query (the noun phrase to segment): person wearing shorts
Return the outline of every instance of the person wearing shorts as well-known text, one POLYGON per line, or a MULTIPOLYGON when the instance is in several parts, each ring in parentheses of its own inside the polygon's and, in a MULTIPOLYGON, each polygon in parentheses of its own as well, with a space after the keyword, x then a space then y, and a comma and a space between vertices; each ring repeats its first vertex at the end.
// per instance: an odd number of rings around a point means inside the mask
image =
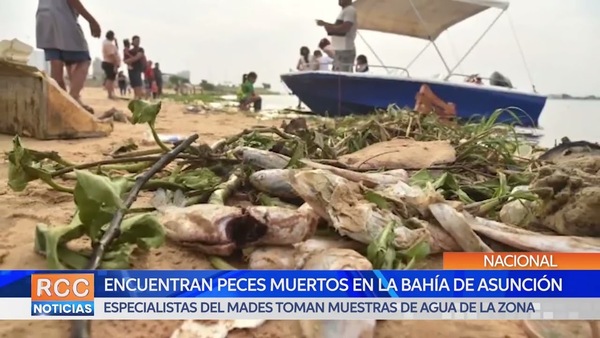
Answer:
POLYGON ((39 0, 36 15, 36 47, 45 51, 45 61, 49 61, 51 66, 50 75, 62 89, 67 90, 64 78, 64 70, 66 66, 70 85, 69 94, 86 109, 92 112, 91 108, 81 102, 80 94, 86 80, 91 60, 87 43, 83 31, 78 23, 79 14, 89 23, 92 36, 98 38, 102 32, 98 23, 82 4, 79 0, 66 0, 62 1, 48 0, 39 0))
POLYGON ((129 58, 124 62, 129 65, 128 73, 129 77, 130 85, 133 89, 135 99, 144 99, 144 83, 142 79, 142 75, 145 69, 145 60, 144 49, 140 47, 140 36, 134 36, 131 41, 132 47, 128 52, 129 58))
POLYGON ((115 35, 113 31, 108 31, 106 34, 106 39, 104 40, 102 45, 103 59, 101 66, 105 74, 105 79, 104 86, 107 91, 109 99, 115 99, 115 82, 117 74, 117 71, 120 65, 120 58, 119 54, 118 47, 116 43, 115 35))
POLYGON ((353 72, 354 61, 356 57, 355 40, 357 33, 357 15, 356 10, 352 4, 352 0, 338 0, 338 4, 342 9, 335 23, 331 24, 317 19, 317 25, 324 27, 328 35, 332 37, 332 46, 335 51, 334 58, 334 66, 335 70, 343 72, 353 72))

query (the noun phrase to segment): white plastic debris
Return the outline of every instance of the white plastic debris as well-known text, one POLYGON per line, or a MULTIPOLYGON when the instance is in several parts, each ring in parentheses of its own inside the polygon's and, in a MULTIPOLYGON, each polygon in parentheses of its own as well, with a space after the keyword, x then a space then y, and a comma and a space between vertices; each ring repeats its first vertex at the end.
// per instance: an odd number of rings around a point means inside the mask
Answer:
MULTIPOLYGON (((524 226, 533 220, 534 216, 533 211, 535 207, 535 202, 527 200, 520 199, 516 199, 505 204, 500 211, 499 215, 500 219, 503 223, 515 225, 520 226, 524 226)), ((511 193, 522 191, 524 192, 529 191, 529 186, 518 186, 513 189, 511 193)))

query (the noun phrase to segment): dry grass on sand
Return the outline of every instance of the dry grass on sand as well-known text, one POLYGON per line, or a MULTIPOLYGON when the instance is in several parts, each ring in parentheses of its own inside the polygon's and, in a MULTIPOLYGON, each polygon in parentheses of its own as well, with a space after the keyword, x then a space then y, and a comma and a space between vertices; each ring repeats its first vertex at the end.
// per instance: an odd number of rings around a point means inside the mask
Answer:
MULTIPOLYGON (((75 206, 70 195, 49 191, 45 185, 33 181, 23 193, 13 193, 6 185, 8 164, 4 160, 0 166, 0 179, 4 182, 0 187, 0 214, 3 219, 0 225, 0 269, 45 269, 45 260, 33 252, 34 225, 39 222, 50 224, 67 224, 75 206)), ((377 327, 377 338, 423 337, 502 338, 509 337, 513 338, 526 337, 518 321, 442 321, 433 323, 428 321, 381 321, 377 327)), ((213 113, 202 115, 184 114, 183 104, 165 101, 157 123, 160 133, 181 134, 198 133, 202 141, 212 141, 254 125, 279 125, 281 121, 260 121, 245 114, 213 113)), ((41 141, 25 139, 25 146, 39 150, 53 150, 76 162, 88 162, 99 159, 106 153, 130 139, 139 141, 145 138, 146 126, 115 123, 115 129, 110 138, 66 141, 41 141)), ((93 337, 166 338, 180 325, 180 321, 95 321, 92 327, 93 337)), ((168 244, 152 252, 145 260, 134 263, 137 269, 211 269, 209 262, 201 255, 168 244)), ((61 321, 5 321, 0 323, 0 337, 21 338, 39 337, 52 338, 63 338, 68 336, 69 322, 61 321)), ((234 332, 230 337, 300 337, 300 329, 295 322, 272 321, 255 330, 234 332)), ((543 322, 543 330, 546 337, 590 337, 589 327, 586 322, 543 322)), ((105 92, 97 88, 84 90, 84 100, 99 114, 111 108, 126 110, 127 101, 111 101, 105 98, 105 92)), ((12 148, 11 136, 0 135, 0 146, 3 152, 12 148)))

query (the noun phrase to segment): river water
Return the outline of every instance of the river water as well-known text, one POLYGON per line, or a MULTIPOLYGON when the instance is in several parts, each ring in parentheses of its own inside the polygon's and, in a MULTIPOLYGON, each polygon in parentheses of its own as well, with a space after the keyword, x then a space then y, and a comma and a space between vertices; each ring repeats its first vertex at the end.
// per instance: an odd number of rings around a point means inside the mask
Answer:
MULTIPOLYGON (((586 140, 592 142, 600 142, 600 133, 596 128, 600 128, 600 101, 584 100, 552 100, 548 99, 539 121, 540 129, 535 131, 536 135, 541 135, 539 139, 539 145, 547 147, 551 147, 563 137, 569 137, 572 141, 581 140, 586 140)), ((298 98, 293 95, 265 95, 263 98, 263 109, 268 110, 273 110, 296 107, 298 103, 298 98)))

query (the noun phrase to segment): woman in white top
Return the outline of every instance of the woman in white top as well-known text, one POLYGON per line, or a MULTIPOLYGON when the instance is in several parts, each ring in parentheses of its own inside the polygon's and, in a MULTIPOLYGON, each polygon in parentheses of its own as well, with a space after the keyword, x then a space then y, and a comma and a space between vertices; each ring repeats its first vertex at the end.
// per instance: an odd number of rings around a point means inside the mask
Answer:
MULTIPOLYGON (((300 57, 298 61, 297 67, 296 67, 298 71, 307 71, 311 70, 311 68, 310 51, 308 47, 304 46, 300 48, 300 57)), ((297 108, 299 111, 301 108, 302 102, 299 100, 297 108)))
POLYGON ((305 71, 310 70, 310 61, 309 57, 310 55, 310 51, 307 46, 303 46, 300 50, 300 57, 298 61, 297 68, 298 71, 305 71))

